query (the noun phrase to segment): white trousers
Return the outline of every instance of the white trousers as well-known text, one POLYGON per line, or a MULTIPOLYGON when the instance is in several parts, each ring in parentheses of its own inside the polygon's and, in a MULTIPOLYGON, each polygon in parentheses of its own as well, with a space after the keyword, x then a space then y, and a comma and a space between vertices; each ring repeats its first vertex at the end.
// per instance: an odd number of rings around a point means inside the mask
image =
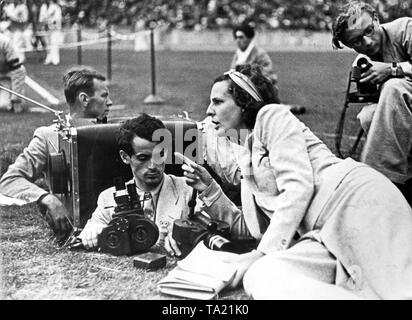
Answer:
POLYGON ((395 183, 403 184, 408 180, 412 178, 412 159, 411 155, 412 143, 412 80, 407 78, 393 78, 385 82, 381 90, 380 98, 377 105, 370 105, 364 108, 358 116, 362 127, 368 135, 361 156, 361 161, 371 166, 382 173, 395 183))

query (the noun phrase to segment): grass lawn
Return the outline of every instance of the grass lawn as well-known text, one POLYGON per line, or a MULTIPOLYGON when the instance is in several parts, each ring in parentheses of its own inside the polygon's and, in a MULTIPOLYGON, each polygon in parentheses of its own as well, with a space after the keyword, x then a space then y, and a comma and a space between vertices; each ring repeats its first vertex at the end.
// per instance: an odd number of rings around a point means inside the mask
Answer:
MULTIPOLYGON (((36 206, 32 204, 21 207, 0 207, 0 242, 2 275, 0 299, 166 299, 155 291, 155 285, 177 262, 168 257, 167 267, 157 272, 149 272, 133 268, 132 257, 113 257, 96 253, 72 252, 58 249, 46 224, 41 218, 36 206)), ((226 70, 232 54, 224 52, 158 52, 156 56, 157 68, 157 93, 167 102, 160 106, 148 106, 142 102, 150 93, 151 89, 149 53, 139 53, 116 49, 113 53, 112 80, 110 86, 112 100, 115 105, 125 105, 127 109, 112 111, 111 116, 131 115, 141 112, 162 115, 178 114, 187 111, 194 120, 203 119, 208 103, 208 96, 213 79, 226 70)), ((333 134, 343 105, 349 67, 355 56, 350 53, 335 52, 325 53, 281 52, 271 54, 279 78, 281 98, 284 102, 306 106, 308 112, 298 116, 333 149, 333 134)), ((29 142, 36 127, 51 124, 54 115, 47 113, 10 114, 2 112, 1 116, 0 137, 0 175, 6 170, 8 165, 29 142)), ((62 63, 58 66, 42 66, 41 57, 31 54, 26 64, 28 75, 64 102, 61 79, 65 70, 76 63, 76 50, 62 51, 62 63)), ((106 74, 106 56, 103 50, 83 50, 83 63, 89 65, 106 74)), ((246 295, 240 290, 224 293, 221 299, 247 299, 246 295)), ((356 135, 356 124, 353 109, 348 116, 348 135, 356 135)), ((28 96, 43 102, 34 92, 28 89, 28 96)), ((65 105, 61 104, 57 108, 65 110, 65 105)))

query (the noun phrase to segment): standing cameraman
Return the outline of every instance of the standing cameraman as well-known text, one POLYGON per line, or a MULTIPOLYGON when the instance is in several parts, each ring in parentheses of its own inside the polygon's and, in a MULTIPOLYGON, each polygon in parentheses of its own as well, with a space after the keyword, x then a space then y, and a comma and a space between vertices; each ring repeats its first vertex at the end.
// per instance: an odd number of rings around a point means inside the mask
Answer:
POLYGON ((411 151, 412 145, 412 40, 412 18, 406 17, 400 18, 388 23, 380 24, 376 12, 371 5, 361 2, 350 2, 336 19, 333 26, 333 45, 337 48, 342 48, 341 43, 359 53, 367 55, 372 61, 372 67, 362 74, 361 83, 369 83, 381 85, 380 97, 377 105, 365 107, 358 116, 362 127, 367 134, 367 139, 361 156, 361 160, 387 176, 402 192, 410 204, 412 203, 412 179, 411 151))

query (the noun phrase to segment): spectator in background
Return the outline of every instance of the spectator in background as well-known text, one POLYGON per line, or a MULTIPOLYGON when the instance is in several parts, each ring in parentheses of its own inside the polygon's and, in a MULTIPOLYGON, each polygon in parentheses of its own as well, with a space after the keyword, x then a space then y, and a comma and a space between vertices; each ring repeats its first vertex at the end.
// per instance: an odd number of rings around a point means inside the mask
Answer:
POLYGON ((34 0, 31 4, 30 8, 31 16, 31 20, 34 37, 32 39, 32 46, 37 50, 39 50, 39 46, 40 44, 42 49, 46 49, 47 45, 45 35, 45 24, 39 22, 40 7, 34 0))
POLYGON ((9 29, 12 35, 12 39, 21 63, 25 62, 25 49, 31 50, 32 45, 31 44, 31 40, 33 32, 29 22, 29 13, 27 5, 25 0, 13 0, 4 7, 4 12, 6 17, 10 22, 9 29))
MULTIPOLYGON (((6 36, 0 33, 0 78, 10 79, 10 89, 20 94, 25 95, 25 84, 26 70, 23 64, 20 60, 18 53, 14 46, 12 41, 6 36)), ((11 109, 11 111, 18 112, 24 111, 24 106, 22 100, 18 97, 12 94, 11 99, 11 105, 9 105, 9 101, 0 101, 1 105, 11 109)))
MULTIPOLYGON (((59 240, 65 239, 71 231, 71 227, 69 223, 67 210, 57 197, 35 184, 36 180, 45 176, 49 169, 48 156, 55 151, 58 144, 58 135, 55 124, 50 126, 37 128, 30 143, 17 158, 14 164, 10 165, 7 171, 0 179, 0 193, 29 202, 37 202, 45 212, 47 221, 59 240)), ((65 96, 69 107, 73 125, 100 123, 106 118, 112 103, 104 76, 90 68, 80 67, 68 71, 63 78, 65 96)))
POLYGON ((45 0, 40 8, 39 19, 39 23, 44 24, 45 26, 45 30, 48 31, 48 35, 47 39, 48 45, 48 50, 46 58, 44 64, 47 65, 51 63, 57 66, 60 62, 60 58, 59 47, 63 42, 62 25, 62 12, 61 8, 57 2, 57 0, 45 0))
MULTIPOLYGON (((233 29, 233 36, 237 44, 238 48, 233 56, 230 68, 232 69, 236 69, 236 67, 244 64, 259 65, 262 70, 263 74, 271 80, 276 94, 276 103, 280 103, 278 85, 277 87, 278 78, 273 69, 273 64, 271 59, 265 50, 257 46, 255 42, 255 30, 250 24, 244 23, 243 25, 237 26, 233 29)), ((305 112, 305 108, 297 105, 290 105, 289 107, 292 112, 296 114, 303 113, 305 112)))

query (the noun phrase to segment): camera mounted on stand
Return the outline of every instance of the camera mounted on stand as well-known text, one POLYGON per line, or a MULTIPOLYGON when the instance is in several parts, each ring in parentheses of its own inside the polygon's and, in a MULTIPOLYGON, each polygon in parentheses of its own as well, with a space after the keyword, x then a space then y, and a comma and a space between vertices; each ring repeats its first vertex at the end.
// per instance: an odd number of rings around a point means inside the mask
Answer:
POLYGON ((157 241, 159 236, 159 232, 158 228, 154 222, 145 216, 143 209, 136 190, 135 182, 125 185, 123 178, 115 178, 115 187, 114 198, 116 205, 112 219, 108 226, 102 232, 98 237, 98 245, 100 252, 107 253, 117 256, 122 255, 131 255, 148 251, 157 241))

